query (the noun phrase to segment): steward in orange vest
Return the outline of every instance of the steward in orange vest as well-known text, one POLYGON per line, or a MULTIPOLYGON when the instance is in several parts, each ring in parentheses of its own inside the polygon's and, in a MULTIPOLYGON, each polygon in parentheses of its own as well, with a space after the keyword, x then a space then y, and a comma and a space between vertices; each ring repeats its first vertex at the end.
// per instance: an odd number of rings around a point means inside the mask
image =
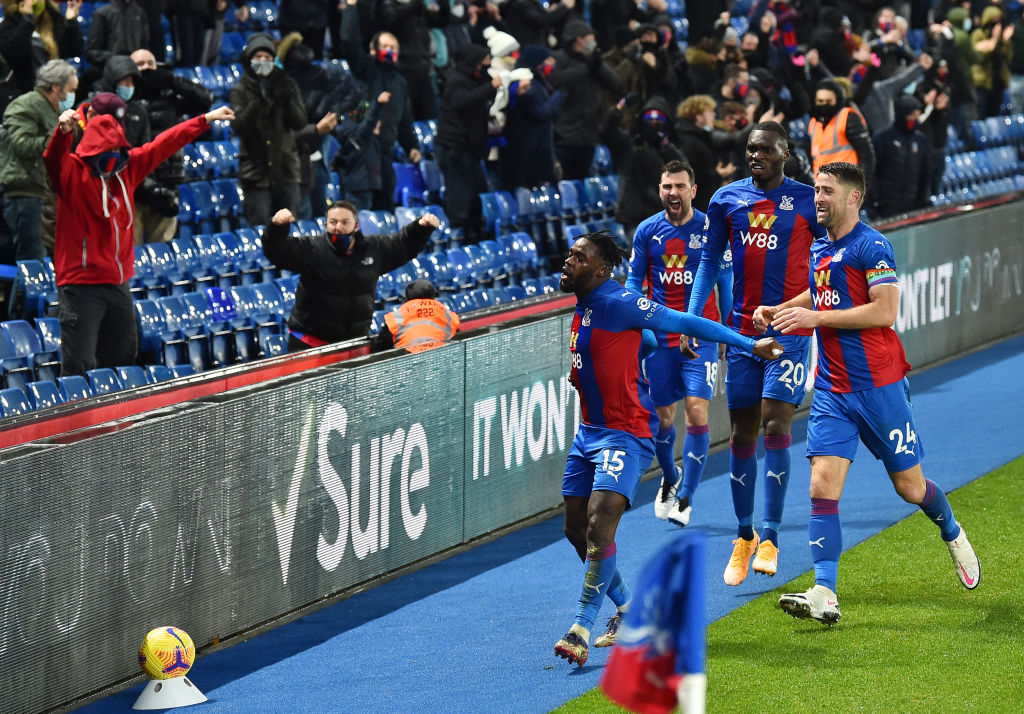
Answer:
POLYGON ((822 80, 817 86, 814 105, 811 110, 812 118, 807 126, 811 144, 812 169, 815 174, 823 164, 833 162, 845 162, 857 164, 868 177, 873 175, 875 161, 874 150, 868 129, 859 112, 846 105, 845 93, 840 85, 832 80, 822 80))
POLYGON ((415 353, 424 351, 442 346, 451 340, 459 328, 460 320, 456 314, 435 298, 436 292, 433 284, 426 280, 415 280, 406 287, 406 302, 400 307, 388 313, 385 318, 385 325, 375 341, 374 347, 375 351, 393 347, 415 353))

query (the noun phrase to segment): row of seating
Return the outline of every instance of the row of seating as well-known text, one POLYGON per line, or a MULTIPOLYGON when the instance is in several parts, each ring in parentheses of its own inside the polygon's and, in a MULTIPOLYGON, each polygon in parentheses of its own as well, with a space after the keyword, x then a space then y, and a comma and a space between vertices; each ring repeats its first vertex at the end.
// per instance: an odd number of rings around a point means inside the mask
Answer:
POLYGON ((38 330, 25 320, 12 320, 0 323, 0 386, 5 388, 16 387, 23 388, 29 381, 53 379, 60 373, 60 352, 59 327, 55 318, 49 318, 38 330))
POLYGON ((976 184, 1006 177, 1012 178, 1024 170, 1024 165, 1015 146, 1007 145, 974 151, 969 151, 947 155, 942 180, 942 192, 947 193, 976 184))

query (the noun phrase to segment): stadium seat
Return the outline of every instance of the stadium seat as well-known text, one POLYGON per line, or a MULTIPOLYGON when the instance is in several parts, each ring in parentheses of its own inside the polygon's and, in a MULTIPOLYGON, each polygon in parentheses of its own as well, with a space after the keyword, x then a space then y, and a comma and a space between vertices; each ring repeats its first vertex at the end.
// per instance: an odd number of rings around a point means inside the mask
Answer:
POLYGON ((126 389, 141 387, 147 386, 150 383, 144 368, 136 365, 120 366, 115 370, 120 380, 126 389))
POLYGON ((51 273, 46 268, 42 261, 34 260, 24 260, 17 263, 17 269, 12 289, 12 305, 9 311, 10 316, 27 318, 46 314, 48 302, 56 302, 56 287, 51 273))
POLYGON ((280 278, 274 280, 280 291, 285 314, 290 313, 295 301, 295 295, 299 280, 299 275, 293 275, 288 277, 280 278))
POLYGON ((430 203, 427 187, 419 168, 415 164, 393 163, 396 179, 394 198, 394 204, 402 206, 421 206, 430 203))
POLYGON ((59 393, 57 385, 53 380, 41 380, 39 381, 31 381, 26 385, 30 403, 35 411, 36 410, 59 405, 64 401, 59 393))
POLYGON ((69 402, 88 398, 93 396, 92 389, 86 377, 79 375, 70 375, 65 377, 59 377, 56 381, 61 397, 64 402, 69 402))
POLYGON ((160 382, 167 381, 174 378, 174 375, 167 366, 160 364, 153 365, 147 365, 145 369, 149 378, 150 383, 154 384, 160 382))
POLYGON ((26 366, 30 369, 35 380, 51 380, 56 378, 60 371, 60 350, 44 350, 37 332, 26 320, 10 320, 0 324, 0 330, 13 349, 13 356, 24 358, 26 366))
POLYGON ((98 368, 87 371, 86 375, 88 379, 94 395, 98 396, 104 394, 121 391, 124 387, 114 370, 109 368, 98 368))
POLYGON ((175 378, 190 376, 195 374, 194 368, 189 364, 180 364, 170 367, 170 371, 175 378))
POLYGON ((26 414, 32 411, 32 407, 24 391, 18 388, 4 388, 0 390, 0 416, 7 417, 26 414))
POLYGON ((35 319, 36 325, 36 329, 39 335, 40 341, 44 350, 60 351, 61 340, 59 320, 55 317, 38 317, 35 319))

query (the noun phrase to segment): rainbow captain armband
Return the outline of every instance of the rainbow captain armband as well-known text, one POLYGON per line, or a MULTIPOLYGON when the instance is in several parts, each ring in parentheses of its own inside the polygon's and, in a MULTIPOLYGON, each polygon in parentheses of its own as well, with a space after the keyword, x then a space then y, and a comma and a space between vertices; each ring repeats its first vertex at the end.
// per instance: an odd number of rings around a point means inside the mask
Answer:
POLYGON ((894 268, 889 267, 884 261, 880 261, 876 266, 865 271, 865 276, 868 287, 872 287, 876 285, 899 282, 894 268))

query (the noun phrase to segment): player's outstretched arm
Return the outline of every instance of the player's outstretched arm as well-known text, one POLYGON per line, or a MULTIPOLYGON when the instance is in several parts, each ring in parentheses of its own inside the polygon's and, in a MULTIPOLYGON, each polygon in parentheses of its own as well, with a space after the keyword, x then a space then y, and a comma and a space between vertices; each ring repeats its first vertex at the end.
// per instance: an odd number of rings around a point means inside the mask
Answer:
MULTIPOLYGON (((719 323, 688 313, 684 313, 667 308, 660 308, 646 320, 645 327, 664 332, 675 332, 714 342, 729 344, 755 354, 755 340, 742 335, 719 323)), ((768 345, 766 354, 765 359, 772 359, 778 355, 772 355, 770 343, 774 343, 781 353, 781 347, 773 340, 758 340, 768 345)))
POLYGON ((691 290, 687 312, 697 316, 701 314, 709 296, 716 283, 721 267, 721 261, 724 251, 718 252, 705 248, 702 253, 701 259, 691 290))

